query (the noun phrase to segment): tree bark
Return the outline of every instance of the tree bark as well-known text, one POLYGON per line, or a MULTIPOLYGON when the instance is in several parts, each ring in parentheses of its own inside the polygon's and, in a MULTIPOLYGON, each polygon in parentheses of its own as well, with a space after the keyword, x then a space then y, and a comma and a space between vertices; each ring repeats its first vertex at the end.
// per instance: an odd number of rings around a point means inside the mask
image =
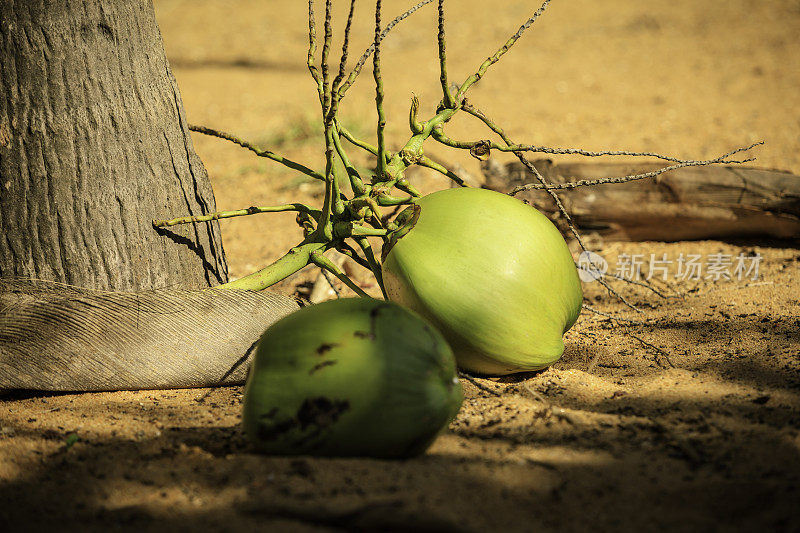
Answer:
POLYGON ((22 278, 55 281, 83 287, 131 291, 165 287, 200 288, 227 282, 227 268, 217 222, 182 226, 158 232, 151 226, 151 220, 216 211, 213 193, 205 170, 193 148, 177 86, 166 58, 150 0, 3 0, 0 4, 0 278, 22 278))
POLYGON ((176 82, 167 63, 151 0, 0 0, 0 391, 18 388, 71 391, 190 387, 242 382, 257 339, 269 324, 298 308, 298 303, 285 295, 206 289, 227 281, 227 269, 217 221, 156 231, 151 220, 205 214, 217 210, 206 171, 194 151, 176 82))

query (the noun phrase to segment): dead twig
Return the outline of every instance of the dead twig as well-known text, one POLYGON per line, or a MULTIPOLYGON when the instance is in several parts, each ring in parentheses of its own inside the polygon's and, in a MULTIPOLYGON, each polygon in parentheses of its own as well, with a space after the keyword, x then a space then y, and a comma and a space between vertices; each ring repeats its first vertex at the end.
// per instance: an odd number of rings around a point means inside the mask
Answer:
POLYGON ((667 367, 663 366, 659 361, 656 355, 655 362, 662 368, 676 368, 669 356, 667 352, 661 348, 629 332, 626 333, 630 336, 635 339, 644 345, 649 347, 655 350, 658 354, 662 356, 669 366, 667 367))
POLYGON ((458 374, 459 377, 468 381, 480 390, 486 392, 490 394, 498 397, 502 396, 502 392, 500 392, 485 385, 481 383, 474 377, 467 374, 462 371, 459 371, 458 374))

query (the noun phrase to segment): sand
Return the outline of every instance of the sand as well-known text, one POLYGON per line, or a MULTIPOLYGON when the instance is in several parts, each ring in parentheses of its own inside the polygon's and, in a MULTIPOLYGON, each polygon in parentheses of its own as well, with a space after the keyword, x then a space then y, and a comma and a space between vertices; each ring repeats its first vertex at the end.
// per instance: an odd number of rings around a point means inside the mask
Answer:
MULTIPOLYGON (((617 282, 618 292, 643 311, 637 314, 593 282, 585 285, 586 303, 601 311, 637 321, 623 325, 587 311, 567 336, 564 358, 547 371, 497 380, 464 381, 466 398, 459 416, 423 457, 405 461, 265 457, 251 453, 239 430, 242 388, 39 395, 17 393, 0 396, 0 522, 9 530, 57 529, 334 531, 339 530, 505 531, 560 530, 798 530, 800 493, 800 252, 796 241, 598 243, 598 251, 615 266, 622 254, 676 258, 681 254, 760 255, 758 278, 675 280, 655 282, 670 298, 617 282)), ((476 86, 469 98, 505 127, 514 139, 534 144, 657 151, 704 160, 762 138, 768 143, 756 151, 758 166, 800 172, 800 5, 796 1, 650 2, 555 1, 528 36, 476 86)), ((305 68, 305 3, 294 0, 229 2, 158 0, 157 15, 190 122, 228 130, 317 167, 322 162, 313 85, 305 68)), ((195 135, 195 147, 210 172, 220 210, 320 199, 320 187, 223 141, 195 135)), ((434 6, 428 6, 387 41, 384 53, 389 147, 398 147, 408 135, 406 116, 412 90, 428 114, 438 99, 434 6)), ((464 0, 450 3, 448 52, 452 79, 463 79, 534 10, 530 2, 490 3, 464 0)), ((231 275, 238 277, 267 264, 301 238, 291 214, 265 214, 222 222, 231 275)), ((342 106, 345 125, 369 139, 374 136, 373 90, 367 71, 342 106)), ((428 154, 479 177, 478 163, 466 154, 431 144, 428 154)), ((466 117, 447 130, 452 138, 477 139, 489 136, 466 117)), ((414 172, 412 177, 425 192, 449 186, 432 172, 414 172)), ((279 291, 301 291, 316 274, 310 269, 281 283, 279 291)), ((357 22, 354 50, 362 50, 371 32, 368 15, 357 22)), ((387 18, 411 2, 386 1, 387 18)))

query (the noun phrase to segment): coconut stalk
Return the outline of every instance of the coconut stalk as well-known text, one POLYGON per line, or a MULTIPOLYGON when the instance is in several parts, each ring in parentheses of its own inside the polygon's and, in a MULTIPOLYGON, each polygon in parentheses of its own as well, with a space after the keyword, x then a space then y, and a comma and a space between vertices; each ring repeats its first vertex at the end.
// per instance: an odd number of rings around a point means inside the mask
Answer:
MULTIPOLYGON (((469 89, 504 57, 547 9, 551 0, 545 0, 508 39, 459 84, 450 85, 447 66, 445 0, 437 0, 437 42, 442 99, 436 103, 435 113, 424 120, 420 119, 420 101, 413 96, 409 116, 410 136, 399 151, 393 153, 387 149, 384 134, 387 118, 383 107, 384 93, 381 71, 381 45, 397 25, 434 0, 426 0, 418 3, 383 26, 381 0, 375 1, 373 41, 346 76, 352 24, 356 11, 356 0, 351 0, 347 19, 343 29, 343 43, 336 76, 332 76, 331 45, 334 31, 331 0, 325 0, 322 46, 318 54, 315 0, 308 0, 308 44, 307 67, 318 92, 325 143, 325 170, 317 170, 241 139, 234 135, 205 126, 191 126, 193 131, 227 140, 295 171, 325 182, 326 187, 322 206, 315 208, 297 203, 278 206, 253 207, 211 214, 204 217, 180 217, 152 222, 158 227, 270 212, 298 211, 298 223, 304 228, 305 238, 276 261, 260 270, 220 287, 259 291, 271 286, 312 263, 338 278, 360 295, 366 296, 353 281, 322 253, 328 250, 336 250, 370 271, 385 296, 386 292, 372 244, 378 238, 387 243, 398 228, 387 214, 404 205, 413 204, 420 194, 404 175, 410 167, 416 165, 434 169, 451 179, 458 186, 468 186, 456 173, 424 156, 425 144, 433 142, 465 151, 483 161, 494 151, 513 153, 536 178, 536 182, 521 184, 510 195, 529 189, 541 189, 548 194, 582 249, 588 250, 558 192, 563 189, 654 178, 669 171, 687 167, 717 165, 738 165, 756 159, 752 157, 736 158, 737 154, 745 153, 762 143, 756 143, 707 160, 686 160, 658 153, 623 150, 590 151, 579 148, 556 148, 513 142, 502 128, 466 99, 469 89), (665 164, 640 175, 584 180, 573 184, 553 183, 546 179, 527 158, 528 154, 574 154, 585 157, 620 156, 644 157, 662 160, 665 164), (359 138, 342 126, 339 114, 339 105, 358 78, 371 56, 375 90, 377 146, 359 138), (459 140, 450 138, 445 132, 446 125, 458 114, 470 115, 481 121, 496 139, 459 140), (375 173, 363 176, 352 164, 348 150, 362 150, 376 158, 375 173), (353 192, 350 198, 340 190, 337 160, 345 170, 353 192)), ((607 290, 633 309, 637 309, 618 293, 607 280, 601 280, 607 290)))

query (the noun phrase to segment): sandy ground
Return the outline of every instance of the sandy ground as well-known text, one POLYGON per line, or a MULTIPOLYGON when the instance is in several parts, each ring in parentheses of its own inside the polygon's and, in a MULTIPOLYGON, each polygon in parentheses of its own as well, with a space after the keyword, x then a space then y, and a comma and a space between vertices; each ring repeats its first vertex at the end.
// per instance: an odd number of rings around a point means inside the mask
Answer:
MULTIPOLYGON (((239 431, 241 388, 58 395, 7 395, 0 398, 0 522, 14 531, 49 526, 60 529, 223 530, 251 528, 290 531, 374 530, 487 531, 663 529, 678 530, 800 530, 800 252, 794 242, 603 243, 599 250, 613 265, 621 254, 751 254, 762 256, 758 279, 671 281, 659 286, 681 296, 663 299, 636 287, 618 284, 619 291, 644 312, 634 314, 595 284, 585 285, 586 301, 597 309, 643 322, 624 327, 587 312, 567 335, 564 359, 543 373, 465 385, 466 399, 458 418, 423 457, 407 461, 263 457, 250 453, 239 431)), ((565 1, 555 1, 529 34, 474 90, 470 99, 504 126, 513 138, 533 144, 660 151, 680 157, 710 158, 762 138, 768 142, 756 152, 759 166, 800 172, 800 6, 797 1, 565 1)), ((314 88, 305 69, 305 5, 297 0, 235 2, 159 0, 155 8, 190 121, 230 131, 317 167, 321 162, 314 88)), ((216 139, 195 136, 195 145, 212 178, 220 210, 320 199, 321 189, 284 169, 216 139)), ((407 109, 413 91, 429 113, 438 99, 434 7, 428 6, 387 40, 384 56, 389 146, 398 147, 407 135, 407 109)), ((462 79, 533 11, 533 3, 460 1, 452 4, 448 23, 451 78, 462 79)), ((259 215, 222 223, 231 274, 238 277, 268 263, 301 237, 291 215, 259 215)), ((366 75, 343 103, 344 123, 368 139, 373 136, 372 86, 366 75)), ((479 177, 478 163, 463 153, 432 145, 427 153, 479 177)), ((477 125, 464 117, 447 130, 453 138, 486 138, 477 125)), ((446 180, 423 171, 412 176, 427 191, 448 186, 446 180)), ((363 16, 355 26, 354 50, 365 47, 372 23, 363 16)), ((291 293, 314 276, 310 270, 284 282, 279 289, 291 293)), ((411 1, 386 1, 386 14, 400 13, 411 1)))

